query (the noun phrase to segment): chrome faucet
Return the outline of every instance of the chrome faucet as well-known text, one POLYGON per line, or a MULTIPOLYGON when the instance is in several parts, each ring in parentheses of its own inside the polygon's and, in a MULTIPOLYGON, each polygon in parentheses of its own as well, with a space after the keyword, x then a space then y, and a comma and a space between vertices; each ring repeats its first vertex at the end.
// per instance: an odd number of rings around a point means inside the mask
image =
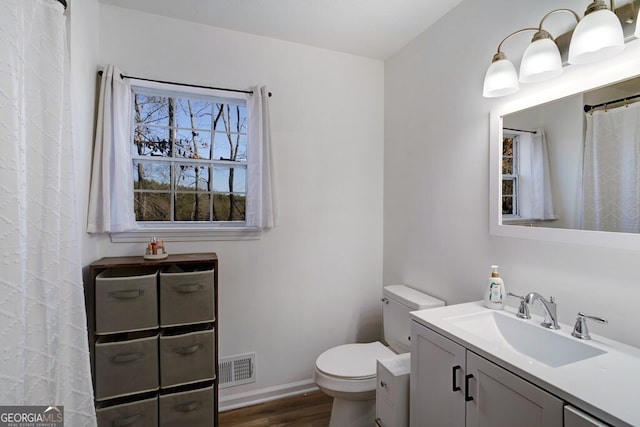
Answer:
POLYGON ((550 297, 549 301, 545 300, 545 298, 536 292, 532 292, 527 294, 525 298, 525 302, 529 304, 533 304, 536 300, 541 302, 544 312, 544 320, 541 324, 543 327, 551 329, 561 329, 557 321, 556 304, 553 297, 550 297))

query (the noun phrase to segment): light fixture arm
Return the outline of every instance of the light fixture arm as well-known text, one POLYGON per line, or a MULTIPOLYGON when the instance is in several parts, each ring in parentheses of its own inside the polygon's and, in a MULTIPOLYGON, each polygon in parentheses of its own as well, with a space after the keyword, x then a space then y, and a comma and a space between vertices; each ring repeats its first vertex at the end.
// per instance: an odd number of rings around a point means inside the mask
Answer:
MULTIPOLYGON (((545 20, 551 15, 559 12, 563 12, 571 14, 575 18, 576 22, 576 25, 580 20, 580 18, 578 14, 574 11, 570 9, 562 8, 560 9, 553 10, 544 15, 544 16, 541 20, 539 26, 539 31, 540 29, 542 32, 542 27, 545 20)), ((603 1, 601 0, 595 0, 598 1, 603 1)))
POLYGON ((506 56, 501 50, 503 43, 507 41, 510 38, 516 35, 526 31, 531 31, 538 32, 539 30, 538 28, 534 28, 530 27, 528 28, 524 28, 513 32, 508 35, 499 43, 496 54, 494 54, 492 61, 493 62, 506 58, 506 56))

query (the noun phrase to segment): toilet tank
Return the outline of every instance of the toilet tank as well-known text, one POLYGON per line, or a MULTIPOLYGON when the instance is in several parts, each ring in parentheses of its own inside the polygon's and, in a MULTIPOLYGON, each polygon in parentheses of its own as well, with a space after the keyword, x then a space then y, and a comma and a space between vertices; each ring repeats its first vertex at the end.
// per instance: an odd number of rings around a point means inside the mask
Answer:
POLYGON ((409 312, 417 310, 439 307, 446 305, 443 301, 404 285, 391 285, 383 287, 383 317, 384 339, 389 346, 397 353, 406 353, 410 351, 410 319, 409 312))

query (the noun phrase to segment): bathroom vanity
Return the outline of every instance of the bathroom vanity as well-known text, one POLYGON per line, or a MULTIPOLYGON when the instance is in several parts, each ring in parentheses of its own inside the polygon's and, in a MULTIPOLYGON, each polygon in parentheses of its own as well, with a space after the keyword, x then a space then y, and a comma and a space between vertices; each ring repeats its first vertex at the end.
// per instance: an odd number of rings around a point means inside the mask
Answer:
POLYGON ((517 318, 514 310, 493 311, 485 308, 480 301, 434 309, 412 312, 411 349, 411 399, 410 410, 411 426, 420 427, 429 425, 448 426, 542 426, 547 427, 640 426, 640 350, 592 334, 592 340, 580 340, 571 336, 572 326, 561 324, 561 330, 549 330, 539 325, 543 318, 537 317, 527 320, 517 318))

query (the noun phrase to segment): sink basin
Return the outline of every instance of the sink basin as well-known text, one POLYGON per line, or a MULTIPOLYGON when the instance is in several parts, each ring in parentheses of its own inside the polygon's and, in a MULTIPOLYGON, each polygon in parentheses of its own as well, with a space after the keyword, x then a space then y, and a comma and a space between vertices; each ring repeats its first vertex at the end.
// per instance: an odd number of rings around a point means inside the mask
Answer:
POLYGON ((505 345, 527 357, 552 367, 557 367, 587 359, 606 353, 604 350, 586 344, 573 337, 543 328, 534 320, 524 320, 516 318, 513 314, 494 311, 485 311, 477 313, 450 317, 442 319, 449 322, 454 326, 473 334, 495 345, 505 345))

